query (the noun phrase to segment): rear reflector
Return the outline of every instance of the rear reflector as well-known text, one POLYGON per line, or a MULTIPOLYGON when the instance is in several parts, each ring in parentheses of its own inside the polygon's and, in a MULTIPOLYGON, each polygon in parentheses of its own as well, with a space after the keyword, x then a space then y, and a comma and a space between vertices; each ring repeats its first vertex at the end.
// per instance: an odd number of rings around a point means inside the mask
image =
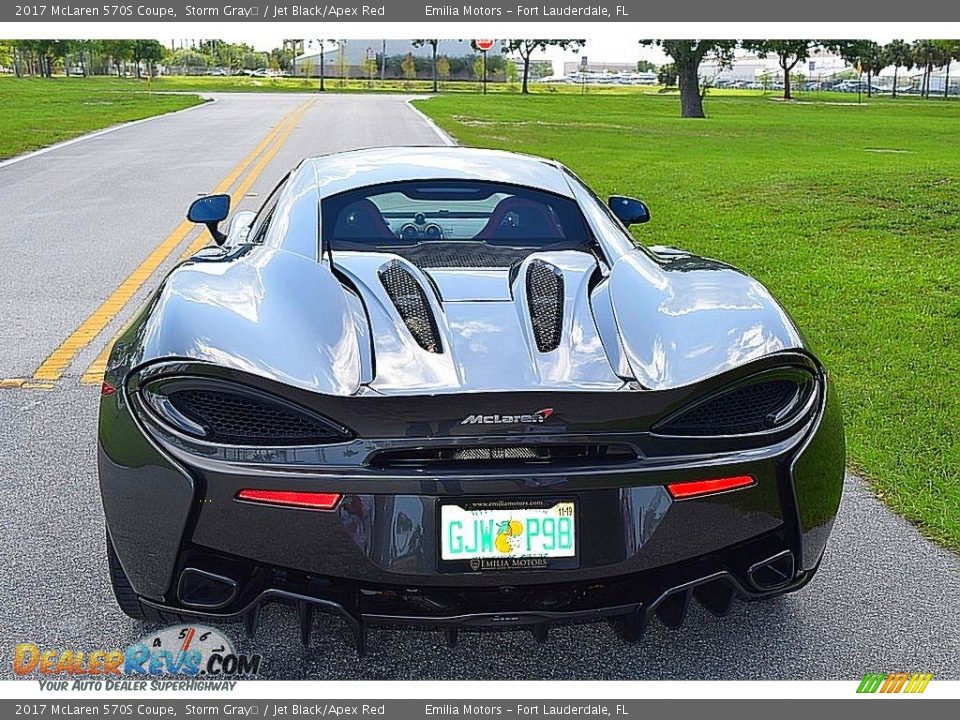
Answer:
POLYGON ((103 380, 101 387, 101 396, 108 396, 112 395, 116 392, 116 388, 109 383, 103 380))
POLYGON ((697 481, 673 483, 666 486, 673 499, 683 499, 722 492, 750 486, 755 483, 754 478, 750 476, 738 476, 732 477, 697 481))
POLYGON ((325 510, 334 510, 342 495, 335 493, 327 493, 288 491, 281 491, 250 489, 245 489, 237 492, 236 499, 241 500, 275 505, 325 510))

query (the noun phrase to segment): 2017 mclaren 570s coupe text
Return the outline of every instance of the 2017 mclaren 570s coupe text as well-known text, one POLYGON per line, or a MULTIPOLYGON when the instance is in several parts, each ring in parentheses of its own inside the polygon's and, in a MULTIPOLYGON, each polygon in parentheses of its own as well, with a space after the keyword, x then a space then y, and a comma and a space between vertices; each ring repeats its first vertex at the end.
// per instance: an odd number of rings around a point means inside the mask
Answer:
POLYGON ((673 248, 639 246, 625 227, 650 219, 642 201, 616 195, 605 202, 557 162, 503 152, 460 148, 380 148, 307 159, 283 179, 257 213, 238 212, 223 233, 231 199, 221 194, 196 199, 187 217, 208 226, 217 243, 175 268, 113 348, 102 389, 99 423, 99 474, 107 525, 107 551, 116 598, 127 615, 148 620, 244 620, 253 633, 262 604, 276 600, 296 607, 306 643, 315 609, 335 613, 351 627, 361 652, 371 626, 422 626, 444 631, 452 644, 461 629, 525 627, 541 640, 555 623, 608 620, 624 639, 636 640, 652 617, 679 626, 693 598, 722 615, 736 598, 762 599, 801 588, 818 568, 839 504, 845 470, 841 411, 827 374, 786 312, 760 283, 733 267, 673 248))

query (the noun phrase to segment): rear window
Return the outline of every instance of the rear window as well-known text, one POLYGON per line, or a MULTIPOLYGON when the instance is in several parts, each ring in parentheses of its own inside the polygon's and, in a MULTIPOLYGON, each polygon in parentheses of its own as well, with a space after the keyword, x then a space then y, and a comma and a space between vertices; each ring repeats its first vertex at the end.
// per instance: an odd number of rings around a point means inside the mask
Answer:
POLYGON ((525 248, 579 246, 590 239, 582 214, 574 201, 568 198, 519 186, 488 182, 442 181, 392 183, 368 187, 329 197, 322 201, 322 234, 325 246, 335 249, 385 248, 442 242, 472 242, 525 248))

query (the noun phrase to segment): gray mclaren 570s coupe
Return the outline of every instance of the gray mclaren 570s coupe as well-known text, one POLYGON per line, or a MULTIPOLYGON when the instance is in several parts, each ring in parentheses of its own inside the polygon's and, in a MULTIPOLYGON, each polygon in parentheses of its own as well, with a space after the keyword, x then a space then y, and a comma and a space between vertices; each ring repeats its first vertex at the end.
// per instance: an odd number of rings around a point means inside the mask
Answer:
POLYGON ((315 610, 333 613, 347 623, 362 654, 370 627, 397 626, 442 630, 452 645, 460 630, 525 628, 541 641, 556 623, 608 621, 625 640, 637 640, 653 618, 678 627, 694 599, 719 616, 737 599, 757 600, 797 590, 814 577, 840 503, 844 472, 844 438, 839 403, 827 373, 790 317, 759 281, 728 265, 670 247, 640 245, 626 229, 651 217, 644 202, 619 195, 603 201, 558 162, 504 152, 453 147, 358 150, 305 160, 279 183, 257 212, 238 212, 222 231, 231 198, 218 194, 195 199, 187 218, 207 226, 216 243, 174 268, 112 350, 102 386, 99 420, 99 476, 107 526, 107 554, 115 597, 125 614, 148 621, 239 620, 254 634, 261 606, 270 601, 292 605, 307 644, 315 610))

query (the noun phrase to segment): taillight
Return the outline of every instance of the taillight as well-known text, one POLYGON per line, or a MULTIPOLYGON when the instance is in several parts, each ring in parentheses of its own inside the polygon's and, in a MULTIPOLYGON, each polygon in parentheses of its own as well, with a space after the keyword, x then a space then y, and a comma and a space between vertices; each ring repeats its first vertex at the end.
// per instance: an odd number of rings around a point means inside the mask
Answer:
POLYGON ((340 501, 341 495, 336 493, 328 493, 293 491, 285 491, 250 489, 244 489, 237 492, 236 499, 246 501, 274 505, 332 511, 340 501))
POLYGON ((668 491, 673 498, 678 500, 685 499, 723 492, 752 486, 756 483, 753 477, 744 475, 731 477, 693 481, 672 483, 667 485, 668 491))

